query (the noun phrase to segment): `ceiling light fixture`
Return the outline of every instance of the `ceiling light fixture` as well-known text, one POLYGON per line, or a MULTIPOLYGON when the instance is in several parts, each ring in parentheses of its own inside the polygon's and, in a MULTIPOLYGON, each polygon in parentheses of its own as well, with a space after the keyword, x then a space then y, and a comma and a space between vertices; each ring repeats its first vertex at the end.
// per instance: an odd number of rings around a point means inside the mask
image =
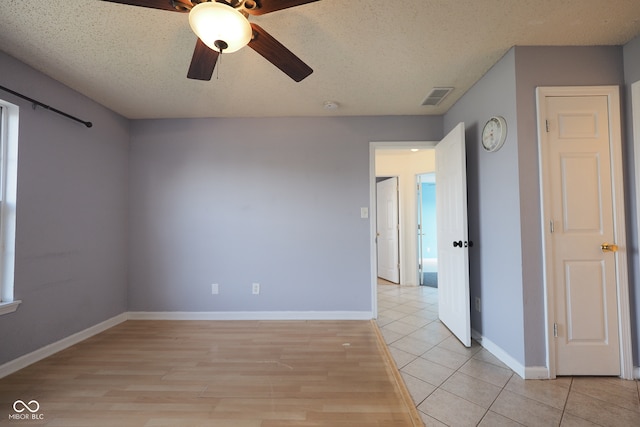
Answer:
POLYGON ((248 20, 241 12, 226 4, 213 1, 198 4, 192 8, 189 14, 189 23, 194 33, 211 49, 221 53, 223 52, 228 53, 235 52, 248 44, 252 36, 252 29, 248 20))

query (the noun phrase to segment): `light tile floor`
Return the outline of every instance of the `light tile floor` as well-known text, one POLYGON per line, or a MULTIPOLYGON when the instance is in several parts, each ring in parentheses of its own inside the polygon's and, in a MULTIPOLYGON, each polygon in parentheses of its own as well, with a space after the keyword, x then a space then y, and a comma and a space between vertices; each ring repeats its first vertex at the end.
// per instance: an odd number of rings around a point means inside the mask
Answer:
POLYGON ((585 426, 640 427, 640 382, 623 380, 616 378, 564 377, 553 380, 524 380, 476 342, 469 348, 464 347, 438 320, 437 289, 426 287, 401 287, 397 285, 378 284, 378 324, 413 399, 426 426, 585 426))

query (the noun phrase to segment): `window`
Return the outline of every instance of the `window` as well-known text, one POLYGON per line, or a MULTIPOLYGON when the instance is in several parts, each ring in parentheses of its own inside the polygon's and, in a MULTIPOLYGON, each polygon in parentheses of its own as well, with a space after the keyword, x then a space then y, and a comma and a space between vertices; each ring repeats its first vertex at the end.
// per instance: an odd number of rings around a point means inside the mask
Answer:
POLYGON ((16 195, 18 140, 18 106, 0 100, 0 315, 14 312, 21 302, 14 300, 15 235, 16 213, 16 195))

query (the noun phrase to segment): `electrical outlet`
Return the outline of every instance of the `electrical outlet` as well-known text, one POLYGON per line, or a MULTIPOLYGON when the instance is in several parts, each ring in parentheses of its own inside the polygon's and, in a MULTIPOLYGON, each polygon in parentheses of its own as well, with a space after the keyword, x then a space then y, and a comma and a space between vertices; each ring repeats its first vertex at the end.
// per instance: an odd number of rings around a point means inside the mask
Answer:
POLYGON ((214 294, 218 294, 219 292, 219 285, 217 283, 213 283, 212 285, 211 283, 211 293, 214 294))
POLYGON ((476 297, 475 300, 475 309, 479 312, 481 312, 481 299, 478 297, 476 297))
POLYGON ((256 295, 260 293, 260 284, 258 283, 253 283, 252 286, 252 294, 256 295))

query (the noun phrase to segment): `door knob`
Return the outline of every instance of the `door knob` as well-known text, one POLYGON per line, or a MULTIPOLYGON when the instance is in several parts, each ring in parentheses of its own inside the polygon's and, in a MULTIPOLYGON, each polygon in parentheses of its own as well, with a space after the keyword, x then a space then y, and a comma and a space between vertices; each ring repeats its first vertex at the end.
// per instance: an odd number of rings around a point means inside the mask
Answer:
POLYGON ((615 244, 606 243, 602 243, 601 246, 602 253, 603 252, 617 252, 618 250, 618 246, 615 244))
POLYGON ((463 244, 462 241, 453 241, 453 247, 462 247, 463 244))

